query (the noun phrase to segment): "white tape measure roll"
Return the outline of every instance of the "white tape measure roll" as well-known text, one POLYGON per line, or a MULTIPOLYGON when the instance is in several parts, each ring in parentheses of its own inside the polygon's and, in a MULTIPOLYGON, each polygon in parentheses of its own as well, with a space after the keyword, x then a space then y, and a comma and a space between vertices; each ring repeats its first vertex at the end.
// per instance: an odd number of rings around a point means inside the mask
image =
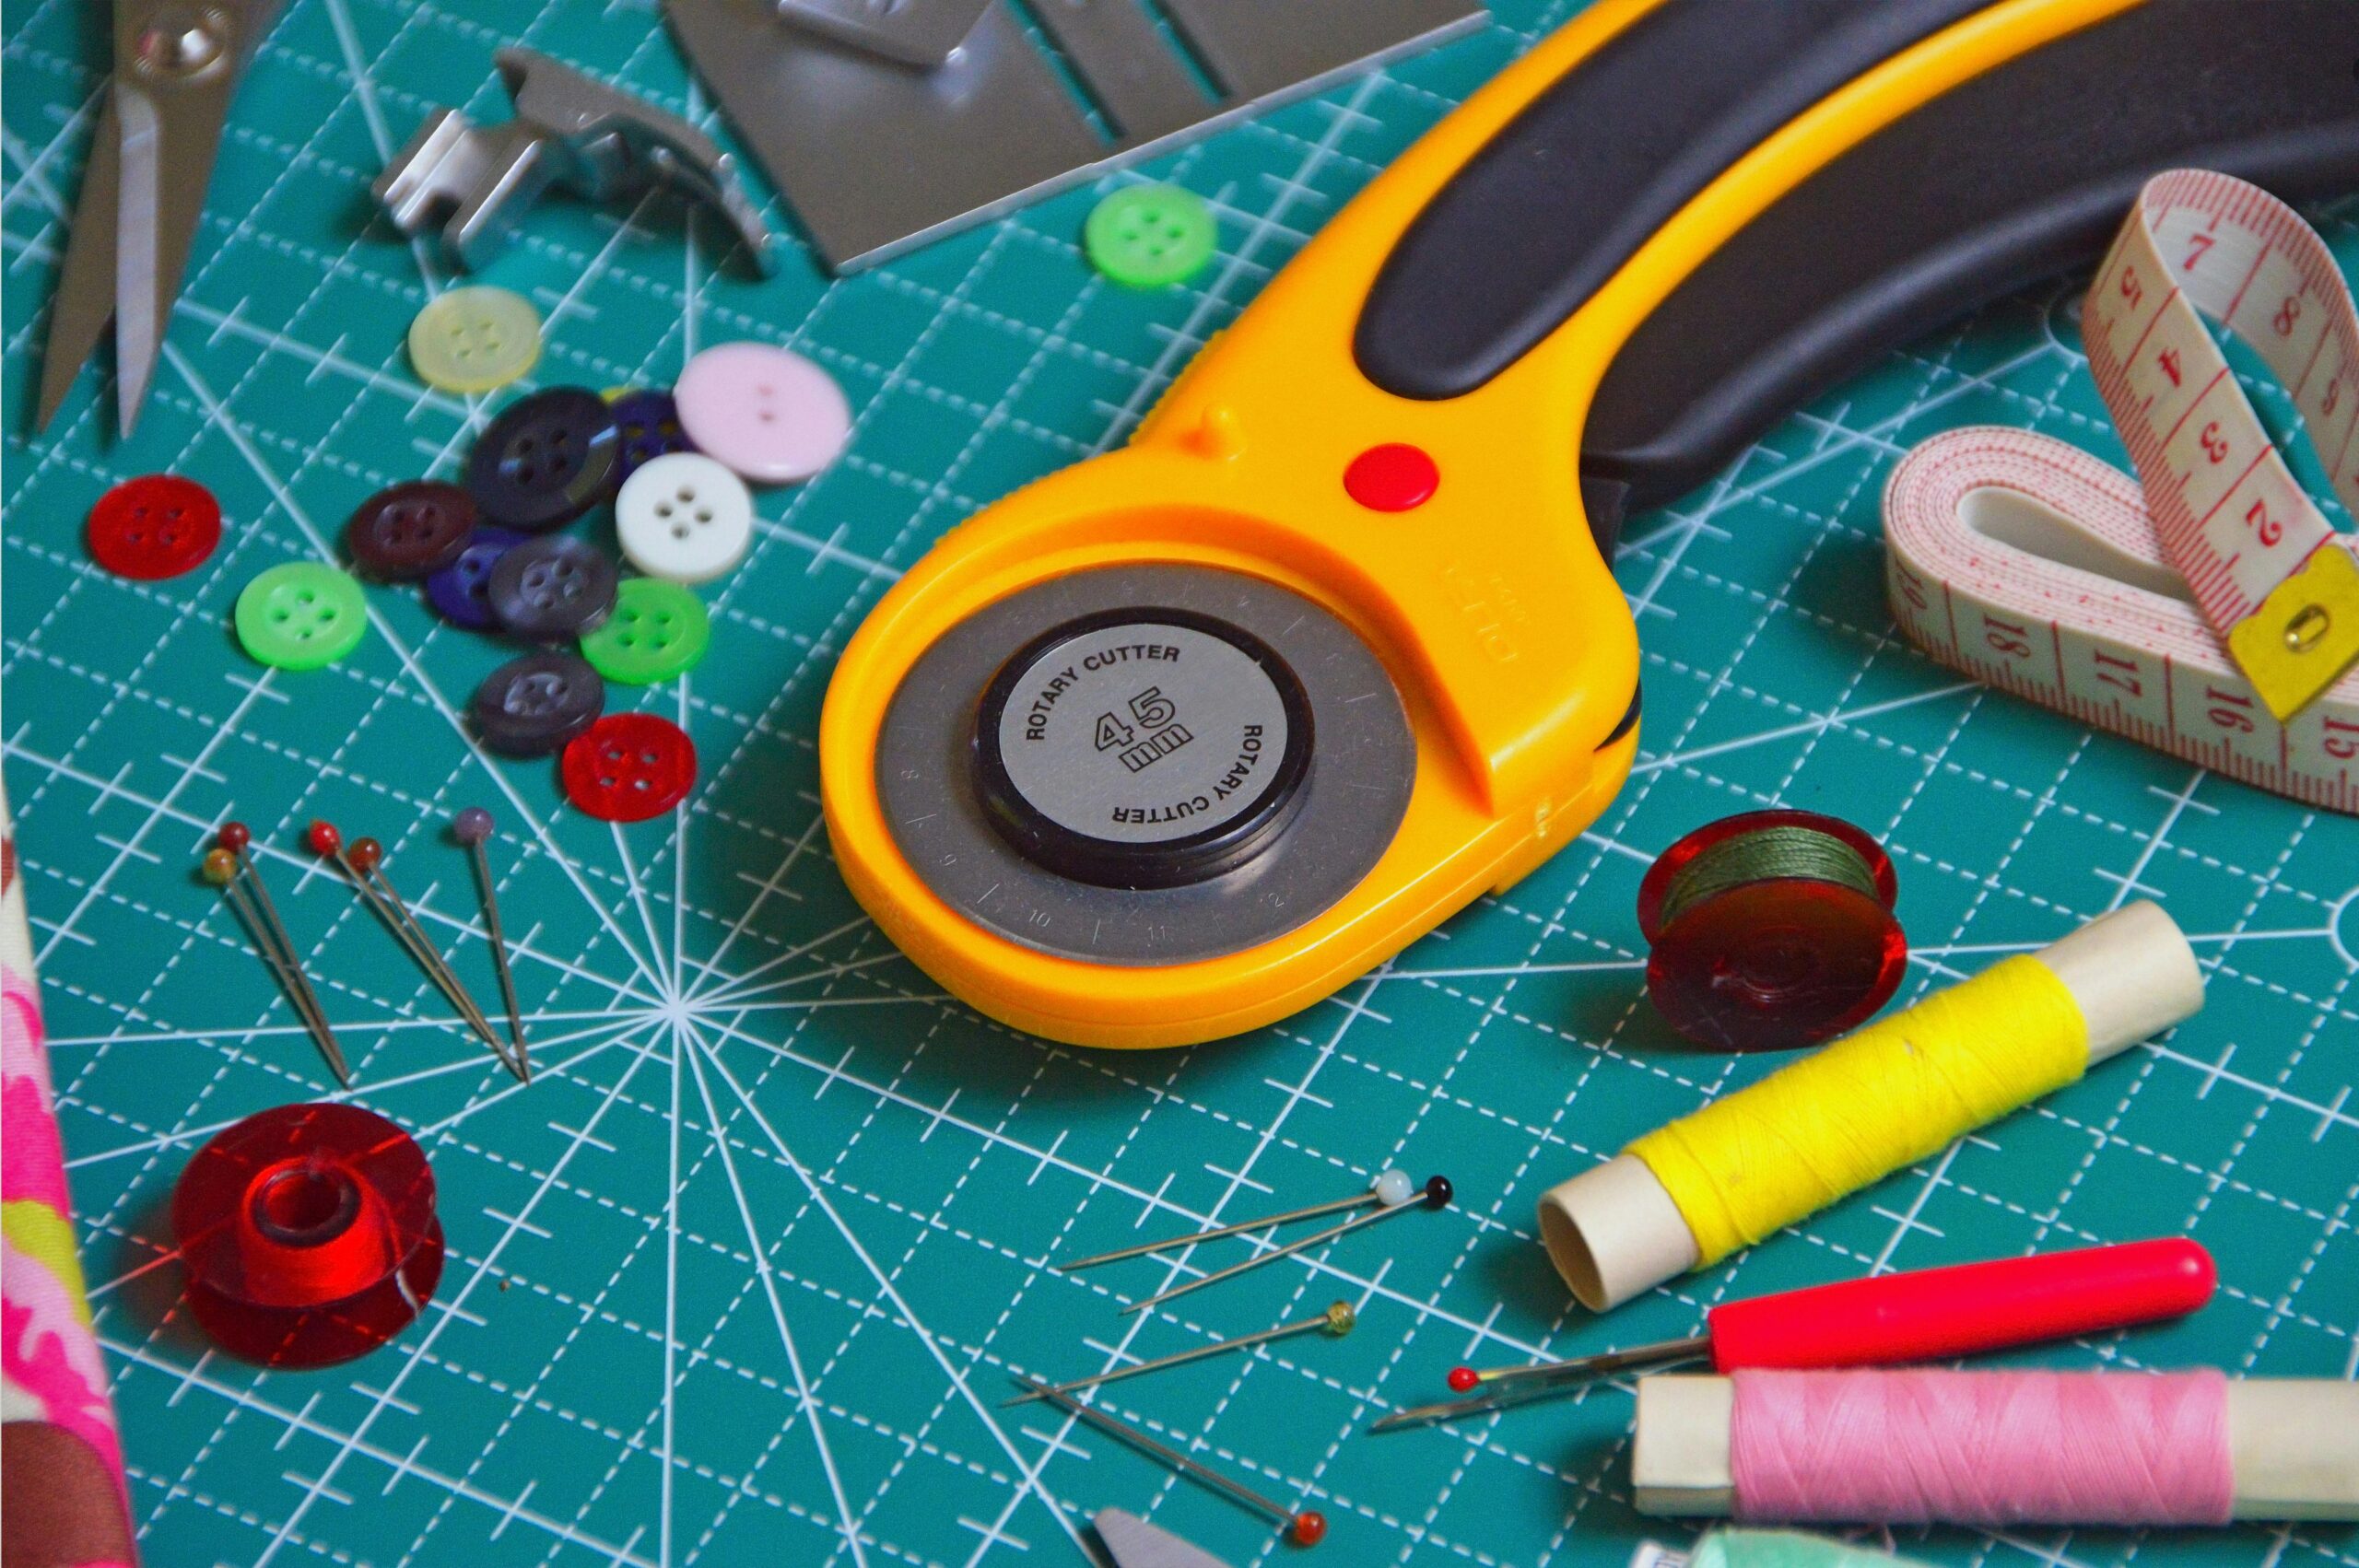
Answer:
MULTIPOLYGON (((2226 655, 2178 571, 2165 557, 2138 481, 2073 447, 2027 431, 1979 426, 1948 432, 1919 445, 1895 470, 1884 493, 1888 591, 1895 615, 1910 639, 1947 665, 2091 725, 2128 736, 2227 776, 2330 810, 2359 813, 2359 671, 2350 671, 2289 720, 2281 723, 2226 655)), ((2348 539, 2325 545, 2351 554, 2348 539)))
POLYGON ((2288 390, 2338 496, 2359 511, 2359 318, 2330 251, 2292 209, 2249 183, 2202 170, 2170 170, 2146 182, 2084 298, 2082 326, 2093 376, 2139 472, 2135 480, 2058 440, 1994 427, 1953 432, 1919 445, 1896 469, 1884 495, 1891 605, 1908 636, 1945 662, 2020 695, 2258 786, 2341 812, 2359 811, 2359 553, 2333 531, 2271 441, 2204 320, 2209 316, 2251 346, 2288 390))

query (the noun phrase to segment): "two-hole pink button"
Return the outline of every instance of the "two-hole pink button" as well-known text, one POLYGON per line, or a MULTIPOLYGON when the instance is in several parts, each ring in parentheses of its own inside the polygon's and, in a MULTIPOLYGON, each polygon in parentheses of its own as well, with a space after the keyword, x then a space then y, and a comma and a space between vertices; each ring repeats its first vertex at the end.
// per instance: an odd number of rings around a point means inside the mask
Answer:
POLYGON ((745 341, 718 345, 690 358, 673 389, 680 425, 697 449, 750 481, 784 484, 806 479, 821 471, 839 453, 851 435, 851 410, 843 392, 825 370, 803 356, 769 345, 745 341))

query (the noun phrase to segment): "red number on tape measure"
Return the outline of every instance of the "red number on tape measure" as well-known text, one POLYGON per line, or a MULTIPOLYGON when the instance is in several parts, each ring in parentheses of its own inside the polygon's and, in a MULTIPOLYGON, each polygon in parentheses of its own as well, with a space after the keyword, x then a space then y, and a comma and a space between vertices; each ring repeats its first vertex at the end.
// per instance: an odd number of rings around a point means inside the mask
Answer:
POLYGON ((2252 702, 2250 696, 2231 692, 2223 692, 2215 685, 2207 685, 2206 699, 2215 705, 2208 709, 2207 716, 2216 727, 2243 733, 2252 733, 2255 729, 2255 722, 2249 711, 2252 702))
POLYGON ((2133 697, 2143 696, 2143 685, 2138 673, 2140 667, 2137 661, 2119 658, 2100 649, 2093 649, 2093 657, 2096 666, 2095 674, 2100 681, 2125 692, 2133 697))
POLYGON ((2032 650, 2027 628, 2023 625, 2001 620, 1985 613, 1985 641, 1995 650, 2017 658, 2028 657, 2032 650))

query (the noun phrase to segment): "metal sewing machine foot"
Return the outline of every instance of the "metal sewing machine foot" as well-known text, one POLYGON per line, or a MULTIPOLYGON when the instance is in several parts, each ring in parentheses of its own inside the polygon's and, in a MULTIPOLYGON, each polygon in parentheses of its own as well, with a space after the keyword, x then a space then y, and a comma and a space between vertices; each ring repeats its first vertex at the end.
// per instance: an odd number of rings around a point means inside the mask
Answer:
POLYGON ((548 57, 522 48, 506 48, 493 57, 516 109, 516 118, 498 125, 478 126, 459 111, 444 109, 430 115, 374 183, 373 192, 401 232, 415 236, 440 221, 444 248, 457 266, 471 270, 487 263, 511 238, 526 209, 546 191, 558 188, 600 205, 638 197, 656 186, 667 186, 717 209, 732 225, 763 276, 774 271, 770 233, 739 182, 733 158, 694 126, 548 57))

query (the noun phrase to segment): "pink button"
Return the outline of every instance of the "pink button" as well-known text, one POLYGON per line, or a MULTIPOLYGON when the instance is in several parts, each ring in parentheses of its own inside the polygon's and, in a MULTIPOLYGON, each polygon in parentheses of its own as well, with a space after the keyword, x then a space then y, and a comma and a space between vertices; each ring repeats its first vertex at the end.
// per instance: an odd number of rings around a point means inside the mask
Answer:
POLYGON ((850 437, 851 412, 842 391, 823 369, 798 354, 765 344, 743 341, 719 345, 691 357, 673 390, 681 426, 697 449, 750 481, 781 483, 809 479, 835 459, 850 437))

